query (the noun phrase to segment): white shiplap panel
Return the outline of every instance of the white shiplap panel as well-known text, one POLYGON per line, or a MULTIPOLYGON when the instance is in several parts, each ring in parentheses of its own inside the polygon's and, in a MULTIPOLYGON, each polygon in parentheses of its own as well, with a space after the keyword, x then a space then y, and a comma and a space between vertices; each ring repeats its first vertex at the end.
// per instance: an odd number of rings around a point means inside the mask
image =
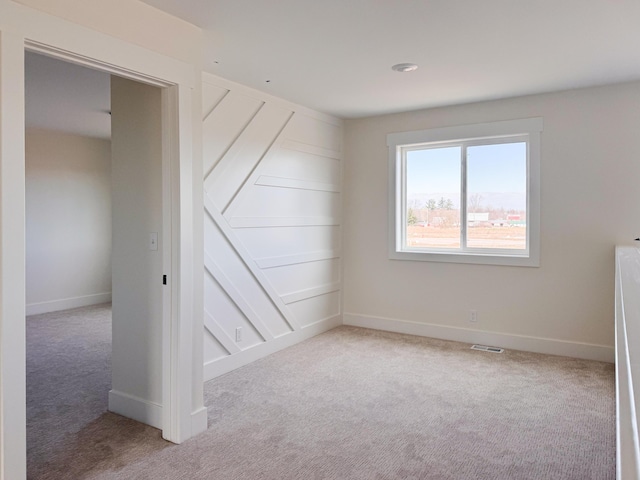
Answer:
POLYGON ((303 153, 329 158, 338 161, 342 160, 343 156, 342 152, 304 143, 289 139, 284 139, 282 143, 282 148, 303 153))
POLYGON ((224 358, 229 356, 229 354, 215 337, 205 328, 203 339, 204 347, 204 359, 205 363, 218 361, 224 358))
POLYGON ((342 160, 342 121, 210 75, 203 75, 203 132, 205 204, 205 377, 209 378, 337 325, 340 320, 340 236, 342 160), (243 327, 243 340, 236 343, 235 330, 243 327))
POLYGON ((323 250, 321 251, 315 251, 296 254, 258 258, 254 258, 256 263, 261 269, 268 269, 278 267, 300 264, 341 258, 341 254, 339 250, 323 250))
POLYGON ((305 115, 301 114, 296 116, 295 120, 292 124, 287 136, 287 138, 293 141, 337 152, 342 152, 342 130, 339 126, 316 119, 305 115))
MULTIPOLYGON (((341 212, 340 197, 339 193, 326 191, 271 187, 251 185, 243 191, 243 196, 237 200, 233 213, 233 217, 229 218, 233 226, 236 217, 331 217, 339 220, 341 212)), ((300 224, 307 224, 306 221, 300 224)))
MULTIPOLYGON (((261 323, 265 325, 272 336, 277 336, 291 330, 291 326, 283 314, 275 305, 267 290, 261 281, 255 275, 252 269, 259 270, 252 261, 250 265, 238 254, 236 247, 227 239, 222 230, 215 225, 210 215, 205 215, 205 261, 208 257, 214 260, 217 268, 222 272, 220 278, 216 277, 221 283, 225 282, 223 286, 228 293, 232 289, 238 293, 237 301, 242 303, 236 305, 247 316, 250 322, 254 318, 258 318, 261 323), (249 309, 255 313, 254 317, 248 316, 249 309)), ((209 310, 217 318, 215 310, 209 310)), ((209 197, 205 196, 207 203, 209 197)), ((265 276, 263 281, 267 282, 265 276)), ((256 324, 257 329, 261 328, 256 324)))
POLYGON ((270 147, 275 141, 291 116, 292 112, 275 106, 265 105, 256 115, 250 123, 210 173, 205 180, 205 189, 209 194, 217 208, 219 212, 224 212, 228 204, 242 187, 244 183, 270 147))
POLYGON ((263 172, 272 159, 280 157, 281 145, 287 135, 287 130, 292 120, 295 116, 295 113, 292 113, 285 124, 271 144, 268 150, 245 179, 241 187, 237 190, 235 195, 222 211, 226 220, 228 220, 236 216, 236 212, 246 196, 247 192, 251 190, 263 175, 263 172))
POLYGON ((279 177, 273 176, 261 175, 255 182, 255 186, 260 186, 306 190, 329 192, 337 193, 340 192, 340 185, 315 181, 304 180, 293 178, 279 177))
POLYGON ((321 285, 301 290, 297 290, 282 296, 283 301, 288 305, 309 299, 340 291, 341 283, 332 283, 334 284, 321 285))
POLYGON ((229 90, 224 88, 213 85, 207 84, 203 84, 202 89, 202 117, 205 121, 211 112, 217 107, 220 102, 229 92, 229 90))
POLYGON ((340 314, 340 292, 334 292, 326 295, 317 296, 288 305, 293 310, 300 320, 301 325, 305 328, 311 325, 340 314))
POLYGON ((254 310, 242 294, 234 285, 234 283, 225 273, 209 254, 205 253, 205 268, 220 285, 225 292, 250 322, 255 329, 259 332, 262 338, 266 341, 272 340, 274 338, 272 334, 262 321, 260 317, 254 310))
POLYGON ((277 291, 282 296, 295 291, 311 289, 317 286, 338 283, 340 280, 340 260, 336 258, 328 260, 322 260, 311 262, 299 263, 266 269, 264 273, 277 291))
MULTIPOLYGON (((271 301, 267 303, 262 302, 261 308, 258 309, 264 317, 271 314, 274 307, 281 316, 280 317, 293 331, 298 329, 297 320, 281 299, 264 274, 255 263, 253 259, 242 243, 237 238, 234 231, 227 223, 221 213, 216 210, 209 197, 205 195, 204 200, 206 213, 205 218, 205 238, 220 239, 219 235, 212 233, 217 231, 220 235, 224 235, 224 240, 229 243, 217 242, 208 242, 212 251, 221 259, 238 260, 244 263, 241 267, 236 263, 224 263, 223 269, 234 276, 234 279, 238 279, 237 283, 246 291, 248 285, 236 276, 245 269, 251 273, 254 281, 258 282, 264 295, 271 301), (229 245, 233 245, 233 250, 229 251, 229 245)), ((275 337, 281 335, 272 326, 273 322, 268 324, 275 337)))
POLYGON ((232 145, 262 107, 263 103, 255 99, 229 92, 209 115, 203 123, 203 171, 206 176, 220 160, 225 153, 232 145))
POLYGON ((238 353, 240 349, 235 342, 219 324, 211 314, 205 309, 204 314, 204 322, 205 328, 221 345, 229 354, 238 353))
MULTIPOLYGON (((237 195, 226 209, 222 209, 225 217, 229 220, 235 217, 270 216, 284 216, 288 217, 301 216, 297 214, 286 214, 278 213, 277 197, 283 195, 276 193, 267 193, 268 201, 268 208, 272 208, 273 212, 265 214, 247 213, 239 213, 240 205, 250 203, 253 208, 262 206, 261 202, 246 198, 256 194, 253 185, 260 185, 265 186, 276 181, 274 187, 287 187, 291 189, 325 191, 336 193, 340 191, 341 175, 340 170, 335 170, 335 174, 327 182, 311 176, 303 170, 302 175, 298 178, 291 172, 281 175, 277 180, 275 175, 270 174, 271 165, 288 152, 293 150, 283 148, 284 143, 296 143, 297 147, 303 147, 309 149, 325 151, 323 147, 307 145, 291 140, 295 134, 294 130, 302 130, 301 124, 305 126, 317 124, 327 125, 320 120, 304 118, 301 122, 299 114, 293 114, 277 139, 272 145, 268 153, 254 169, 237 195), (271 179, 271 181, 264 181, 264 179, 271 179)), ((301 202, 294 200, 286 200, 289 206, 308 204, 303 198, 301 202)), ((311 214, 316 217, 327 215, 323 211, 320 215, 311 214)), ((337 127, 335 125, 331 125, 332 130, 337 127)), ((339 163, 334 161, 329 163, 339 163)), ((333 216, 337 216, 334 211, 333 216)))
MULTIPOLYGON (((220 285, 209 273, 205 271, 204 282, 204 309, 208 312, 213 312, 216 316, 216 321, 227 337, 234 338, 236 328, 242 328, 243 334, 243 342, 236 345, 241 349, 247 345, 252 345, 263 342, 263 339, 233 301, 226 293, 220 285)), ((222 342, 218 338, 217 342, 222 342)), ((206 332, 210 331, 205 328, 206 332)))
POLYGON ((248 254, 253 258, 257 259, 277 257, 283 257, 291 255, 302 255, 309 253, 326 250, 340 250, 341 241, 340 234, 340 228, 335 226, 299 226, 295 227, 281 228, 273 227, 269 228, 243 229, 234 230, 234 233, 244 247, 248 250, 248 254))
POLYGON ((260 166, 260 175, 279 177, 285 177, 331 184, 341 184, 341 162, 326 156, 317 155, 284 148, 285 142, 281 142, 278 149, 277 153, 264 159, 260 166))
POLYGON ((233 229, 252 228, 283 227, 314 226, 339 226, 340 222, 339 218, 333 217, 323 217, 301 216, 299 217, 234 217, 229 220, 229 224, 233 229))

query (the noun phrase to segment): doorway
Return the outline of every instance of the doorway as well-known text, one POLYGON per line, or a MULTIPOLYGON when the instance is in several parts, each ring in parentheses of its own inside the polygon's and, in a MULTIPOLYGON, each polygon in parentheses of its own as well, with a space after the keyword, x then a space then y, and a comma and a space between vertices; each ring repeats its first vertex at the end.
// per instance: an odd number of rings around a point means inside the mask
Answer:
POLYGON ((164 307, 171 304, 169 292, 162 280, 170 275, 170 231, 164 227, 162 147, 162 100, 159 88, 28 52, 26 59, 26 178, 27 314, 40 314, 27 320, 27 422, 30 478, 39 478, 40 473, 56 471, 57 478, 76 478, 89 472, 82 469, 125 461, 129 449, 137 443, 153 449, 164 448, 159 432, 108 412, 108 410, 162 429, 162 342, 164 307), (82 452, 92 461, 68 463, 69 456, 82 452), (113 295, 113 321, 110 305, 101 304, 113 295), (103 449, 86 449, 87 445, 102 444, 103 449))
POLYGON ((202 245, 198 232, 202 193, 201 182, 193 181, 201 176, 201 168, 193 162, 194 146, 194 121, 197 116, 197 102, 193 92, 199 81, 194 66, 172 58, 156 54, 147 49, 57 18, 26 10, 9 2, 2 4, 3 15, 0 29, 0 192, 2 196, 0 209, 0 477, 17 479, 26 477, 25 333, 24 329, 25 307, 24 125, 24 50, 53 57, 162 88, 163 172, 168 172, 169 185, 163 185, 163 212, 171 212, 170 232, 171 242, 170 262, 172 275, 167 282, 171 302, 162 328, 162 405, 156 406, 162 411, 162 438, 179 443, 206 429, 207 420, 202 397, 202 358, 201 315, 197 306, 201 301, 200 253, 202 245))

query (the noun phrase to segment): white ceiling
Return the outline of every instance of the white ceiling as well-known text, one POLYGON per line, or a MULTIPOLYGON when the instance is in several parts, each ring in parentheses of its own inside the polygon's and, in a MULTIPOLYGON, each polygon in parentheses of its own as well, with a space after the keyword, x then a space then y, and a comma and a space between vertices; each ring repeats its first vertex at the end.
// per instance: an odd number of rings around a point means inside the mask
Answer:
MULTIPOLYGON (((343 117, 356 117, 635 80, 640 80, 640 0, 375 0, 143 0, 147 3, 198 25, 205 30, 205 70, 315 109, 343 117), (420 65, 418 71, 404 74, 391 71, 392 64, 411 61, 420 65)), ((39 55, 26 54, 26 126, 104 138, 110 138, 109 75, 39 55)))
POLYGON ((640 0, 236 0, 142 0, 147 3, 199 26, 205 30, 205 69, 220 76, 260 89, 310 107, 344 117, 355 117, 635 80, 640 78, 640 0), (415 62, 421 67, 416 72, 403 74, 391 71, 391 65, 403 62, 415 62))
POLYGON ((27 128, 39 128, 99 138, 110 138, 111 123, 110 114, 110 75, 84 67, 28 52, 25 59, 26 116, 25 121, 27 128))

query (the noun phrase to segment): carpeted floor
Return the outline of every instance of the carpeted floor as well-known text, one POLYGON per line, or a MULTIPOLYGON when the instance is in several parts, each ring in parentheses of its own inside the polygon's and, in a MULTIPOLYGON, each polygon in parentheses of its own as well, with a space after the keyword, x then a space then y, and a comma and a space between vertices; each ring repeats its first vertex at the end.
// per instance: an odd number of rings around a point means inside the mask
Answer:
POLYGON ((108 392, 111 387, 111 307, 107 304, 28 317, 26 322, 27 344, 27 439, 28 479, 52 480, 93 478, 97 472, 119 469, 130 463, 170 445, 162 440, 159 430, 108 412, 108 392))
POLYGON ((615 476, 615 414, 614 365, 511 351, 500 354, 471 351, 469 345, 347 327, 343 326, 204 384, 209 416, 209 431, 176 447, 161 440, 159 431, 105 412, 109 382, 109 308, 103 306, 28 318, 28 438, 29 479, 417 479, 530 479, 613 480, 615 476))

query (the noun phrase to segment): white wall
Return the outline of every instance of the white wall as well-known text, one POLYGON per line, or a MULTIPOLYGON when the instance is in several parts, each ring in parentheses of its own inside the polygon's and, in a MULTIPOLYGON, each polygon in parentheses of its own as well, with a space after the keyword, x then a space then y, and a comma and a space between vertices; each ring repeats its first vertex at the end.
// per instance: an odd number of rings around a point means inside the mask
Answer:
POLYGON ((614 244, 630 244, 640 233, 640 202, 636 199, 640 174, 640 144, 637 140, 640 121, 640 82, 397 114, 347 121, 346 128, 344 268, 345 323, 485 343, 495 343, 507 347, 613 360, 614 278, 614 244), (395 132, 539 116, 544 118, 541 152, 541 266, 536 268, 472 265, 389 260, 387 252, 387 161, 386 134, 395 132), (470 310, 478 310, 478 324, 469 324, 470 310))
POLYGON ((28 130, 26 136, 26 292, 27 314, 36 314, 111 301, 111 141, 41 130, 28 130))
POLYGON ((204 343, 205 379, 209 379, 341 323, 341 225, 342 121, 206 74, 203 85, 203 152, 205 180, 205 339, 204 343), (236 341, 236 328, 241 328, 242 340, 236 341))
POLYGON ((112 134, 113 273, 112 344, 112 389, 109 394, 109 410, 160 428, 162 424, 162 337, 163 273, 163 261, 162 224, 162 145, 161 92, 158 88, 113 76, 111 82, 112 134), (158 249, 150 250, 150 235, 153 231, 158 234, 158 249))

